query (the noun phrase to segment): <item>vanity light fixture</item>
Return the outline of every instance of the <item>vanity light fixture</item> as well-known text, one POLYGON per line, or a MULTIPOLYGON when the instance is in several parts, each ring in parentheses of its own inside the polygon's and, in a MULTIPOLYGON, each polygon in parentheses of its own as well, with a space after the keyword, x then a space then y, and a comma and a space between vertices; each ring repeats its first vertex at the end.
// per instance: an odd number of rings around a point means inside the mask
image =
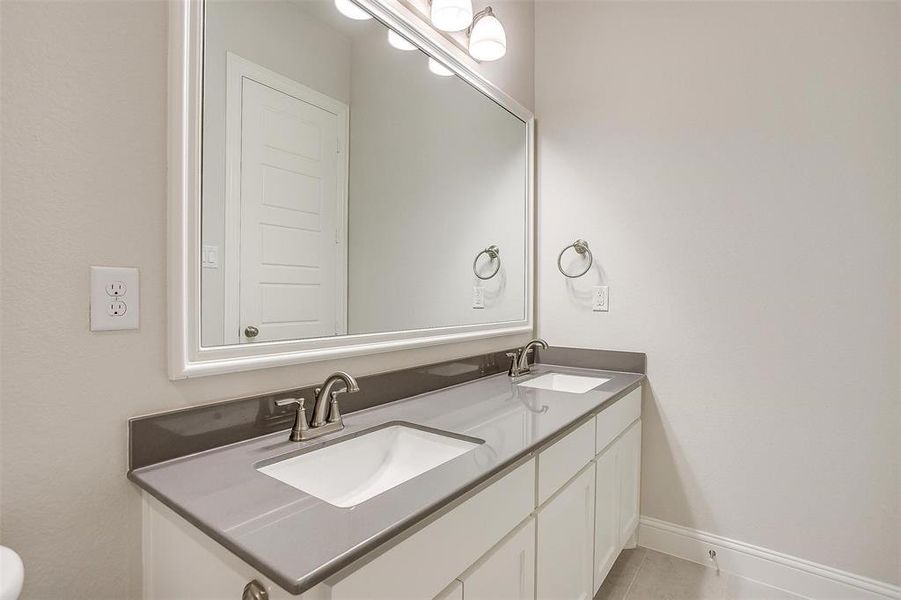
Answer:
POLYGON ((430 0, 430 18, 432 23, 437 29, 447 32, 452 32, 461 31, 467 28, 472 23, 473 17, 472 0, 430 0))
POLYGON ((448 77, 454 75, 454 72, 449 69, 438 61, 433 58, 429 57, 428 60, 428 67, 431 72, 436 75, 444 77, 448 77))
POLYGON ((350 0, 334 0, 334 4, 337 10, 343 15, 354 20, 368 20, 373 18, 369 13, 350 0))
POLYGON ((412 51, 417 49, 417 47, 399 34, 394 31, 389 29, 387 35, 389 45, 396 49, 403 51, 412 51))
POLYGON ((502 24, 495 16, 490 6, 476 13, 467 31, 469 39, 469 54, 475 59, 481 61, 493 61, 502 58, 506 52, 506 35, 502 24))

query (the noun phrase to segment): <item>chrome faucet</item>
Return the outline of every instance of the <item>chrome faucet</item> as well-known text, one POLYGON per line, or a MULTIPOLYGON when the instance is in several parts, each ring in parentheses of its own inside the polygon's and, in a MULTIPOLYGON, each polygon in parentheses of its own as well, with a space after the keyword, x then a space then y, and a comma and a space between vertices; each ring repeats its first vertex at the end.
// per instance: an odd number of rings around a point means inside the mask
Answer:
POLYGON ((547 342, 539 337, 530 341, 523 347, 514 352, 505 354, 512 359, 510 368, 508 372, 510 377, 518 377, 530 373, 531 367, 528 361, 528 357, 529 353, 533 352, 535 346, 539 346, 545 349, 549 348, 547 342))
POLYGON ((277 400, 276 405, 283 406, 294 404, 298 406, 293 427, 290 436, 290 441, 304 441, 315 438, 328 433, 339 431, 344 428, 343 419, 339 410, 337 396, 342 393, 354 393, 359 391, 359 387, 355 379, 346 372, 340 371, 328 376, 322 386, 315 389, 315 394, 312 423, 307 424, 303 398, 277 400), (336 385, 344 384, 343 389, 334 389, 336 385))

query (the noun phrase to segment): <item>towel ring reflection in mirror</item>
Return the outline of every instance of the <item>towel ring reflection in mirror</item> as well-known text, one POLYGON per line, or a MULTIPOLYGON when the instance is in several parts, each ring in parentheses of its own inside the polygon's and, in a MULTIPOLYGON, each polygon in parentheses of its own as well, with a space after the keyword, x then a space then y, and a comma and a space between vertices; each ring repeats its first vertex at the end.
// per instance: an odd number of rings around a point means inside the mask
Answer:
POLYGON ((500 271, 501 263, 499 256, 499 249, 497 245, 491 245, 478 253, 474 259, 472 268, 475 276, 481 280, 488 280, 493 278, 500 271), (493 271, 487 276, 480 275, 477 269, 477 265, 479 258, 483 255, 487 255, 491 261, 496 261, 496 265, 493 271))
POLYGON ((593 255, 589 249, 588 242, 578 238, 575 242, 565 247, 558 256, 557 265, 560 272, 567 278, 578 278, 583 276, 591 269, 593 262, 593 255), (562 259, 565 252, 570 248, 574 249, 576 253, 584 257, 587 253, 588 262, 587 266, 580 272, 576 274, 567 273, 562 266, 562 259))

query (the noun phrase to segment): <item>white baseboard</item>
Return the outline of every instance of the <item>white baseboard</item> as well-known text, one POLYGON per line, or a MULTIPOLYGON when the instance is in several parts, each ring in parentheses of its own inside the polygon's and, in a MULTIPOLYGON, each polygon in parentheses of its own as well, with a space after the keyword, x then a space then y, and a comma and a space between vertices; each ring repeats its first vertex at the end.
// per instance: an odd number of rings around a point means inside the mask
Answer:
POLYGON ((864 577, 756 546, 648 517, 642 516, 638 527, 639 545, 707 566, 713 566, 709 558, 709 550, 715 550, 719 569, 807 598, 827 600, 874 600, 901 599, 901 587, 864 577))

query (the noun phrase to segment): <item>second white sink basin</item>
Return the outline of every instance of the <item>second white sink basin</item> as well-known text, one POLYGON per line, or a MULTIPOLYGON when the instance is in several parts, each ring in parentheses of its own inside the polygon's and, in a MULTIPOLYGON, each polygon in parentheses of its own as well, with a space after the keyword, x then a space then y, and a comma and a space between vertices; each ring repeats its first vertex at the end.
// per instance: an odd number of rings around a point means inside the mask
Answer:
POLYGON ((291 458, 258 468, 260 472, 336 506, 345 508, 357 505, 477 447, 482 441, 470 437, 472 441, 403 424, 393 424, 291 458))
POLYGON ((571 375, 558 373, 549 373, 518 384, 520 386, 572 393, 585 393, 607 382, 610 378, 591 377, 571 375))

